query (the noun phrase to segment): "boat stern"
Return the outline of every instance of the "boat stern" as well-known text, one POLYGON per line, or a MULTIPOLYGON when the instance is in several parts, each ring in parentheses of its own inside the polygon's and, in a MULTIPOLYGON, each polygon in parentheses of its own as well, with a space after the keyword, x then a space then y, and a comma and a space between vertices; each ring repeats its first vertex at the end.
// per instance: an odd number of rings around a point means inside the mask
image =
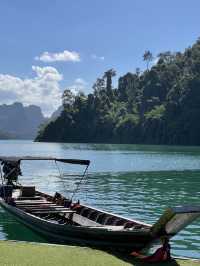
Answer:
POLYGON ((156 238, 157 237, 163 236, 172 237, 178 233, 187 226, 199 217, 200 217, 200 206, 180 206, 182 207, 177 207, 169 208, 165 211, 158 221, 152 226, 151 231, 152 235, 156 238))

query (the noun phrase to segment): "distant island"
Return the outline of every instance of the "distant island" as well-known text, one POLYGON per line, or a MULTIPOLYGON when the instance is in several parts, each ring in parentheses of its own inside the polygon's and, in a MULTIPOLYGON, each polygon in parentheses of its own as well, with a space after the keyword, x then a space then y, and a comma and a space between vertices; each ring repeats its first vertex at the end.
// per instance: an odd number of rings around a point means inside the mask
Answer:
POLYGON ((35 141, 70 142, 117 143, 169 144, 186 145, 200 145, 200 139, 200 38, 192 47, 187 48, 183 53, 179 52, 173 53, 169 51, 161 53, 155 59, 149 50, 144 53, 143 58, 146 62, 147 66, 146 70, 142 72, 138 69, 133 73, 130 72, 119 78, 117 88, 113 88, 112 83, 112 78, 117 73, 112 69, 106 71, 102 77, 98 78, 93 86, 93 93, 85 95, 82 91, 75 95, 69 90, 65 90, 63 97, 63 110, 57 118, 51 121, 39 131, 35 141))
POLYGON ((22 103, 17 102, 9 105, 4 104, 0 106, 0 139, 33 139, 36 137, 38 130, 39 126, 46 121, 46 120, 41 111, 40 107, 33 105, 27 106, 23 106, 22 103))

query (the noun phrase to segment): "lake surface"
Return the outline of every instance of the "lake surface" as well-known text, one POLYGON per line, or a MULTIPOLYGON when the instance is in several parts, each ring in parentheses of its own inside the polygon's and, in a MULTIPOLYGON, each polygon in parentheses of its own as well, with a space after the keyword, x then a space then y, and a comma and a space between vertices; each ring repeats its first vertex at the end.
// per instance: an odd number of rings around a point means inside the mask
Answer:
MULTIPOLYGON (((200 147, 151 146, 141 145, 113 145, 91 144, 78 144, 34 143, 30 141, 0 141, 0 155, 14 155, 51 156, 68 158, 91 159, 91 165, 89 169, 88 178, 81 191, 79 191, 75 198, 80 198, 82 202, 135 219, 141 220, 147 223, 154 223, 168 206, 174 206, 186 204, 192 204, 196 205, 200 203, 200 147)), ((84 167, 67 167, 61 163, 58 169, 54 162, 24 162, 22 165, 23 175, 20 179, 21 183, 30 184, 35 184, 39 189, 53 194, 57 191, 67 195, 75 188, 80 178, 73 176, 81 171, 84 167), (58 173, 58 170, 64 174, 61 177, 58 173), (66 175, 67 171, 71 176, 66 175)), ((171 241, 174 255, 200 258, 200 219, 199 219, 182 231, 171 241)), ((45 240, 41 237, 16 221, 14 218, 2 209, 0 209, 0 239, 9 239, 45 242, 45 240)))

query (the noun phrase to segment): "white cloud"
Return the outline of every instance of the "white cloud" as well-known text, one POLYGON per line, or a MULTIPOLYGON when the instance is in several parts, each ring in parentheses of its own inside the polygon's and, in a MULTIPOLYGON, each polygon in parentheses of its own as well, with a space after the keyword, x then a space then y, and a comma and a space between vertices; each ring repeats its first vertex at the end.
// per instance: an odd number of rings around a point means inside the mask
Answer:
POLYGON ((85 91, 87 88, 87 83, 84 79, 80 78, 76 78, 78 79, 75 79, 73 84, 72 85, 68 87, 74 94, 76 94, 80 91, 87 92, 85 91))
POLYGON ((75 84, 82 86, 88 85, 87 84, 87 83, 84 79, 80 78, 76 78, 78 79, 75 79, 74 83, 75 81, 75 84))
POLYGON ((105 59, 105 57, 103 56, 97 56, 96 54, 92 54, 91 57, 91 58, 95 60, 104 61, 105 59))
POLYGON ((42 61, 45 62, 49 62, 64 61, 79 62, 80 60, 80 56, 78 52, 65 50, 63 52, 57 53, 43 52, 40 56, 36 56, 35 59, 36 60, 42 61))
POLYGON ((62 93, 59 84, 63 77, 57 70, 56 68, 48 66, 47 67, 31 66, 36 75, 32 78, 27 78, 23 79, 18 77, 6 74, 0 74, 0 104, 4 103, 8 104, 12 103, 16 101, 22 102, 23 104, 28 105, 33 104, 41 106, 42 109, 45 115, 50 115, 61 103, 61 97, 62 93))

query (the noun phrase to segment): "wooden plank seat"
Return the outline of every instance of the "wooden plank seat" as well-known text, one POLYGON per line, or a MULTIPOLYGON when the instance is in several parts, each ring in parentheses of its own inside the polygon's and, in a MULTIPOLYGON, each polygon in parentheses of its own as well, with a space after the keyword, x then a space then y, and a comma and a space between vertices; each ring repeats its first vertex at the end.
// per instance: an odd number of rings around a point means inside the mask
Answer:
POLYGON ((63 208, 20 208, 21 210, 30 211, 38 211, 42 210, 46 211, 51 210, 58 210, 56 211, 60 210, 62 211, 63 210, 69 210, 71 209, 63 208))
POLYGON ((34 214, 39 214, 48 213, 46 214, 50 213, 48 214, 52 213, 56 213, 54 214, 59 213, 75 213, 75 211, 69 210, 42 210, 38 211, 34 210, 31 210, 31 213, 34 214))
MULTIPOLYGON (((21 205, 17 204, 15 205, 20 208, 21 207, 45 207, 43 208, 48 207, 57 207, 55 206, 61 207, 59 206, 61 205, 57 205, 45 204, 39 204, 35 205, 29 204, 22 204, 24 205, 20 204, 21 205)), ((64 206, 60 206, 62 207, 64 207, 64 206)))
POLYGON ((21 196, 16 198, 19 200, 38 200, 43 198, 40 196, 27 197, 23 197, 21 196))
POLYGON ((63 208, 65 207, 61 208, 28 208, 24 207, 26 208, 20 208, 28 211, 42 211, 45 210, 43 211, 54 210, 71 210, 68 208, 63 208))
POLYGON ((22 203, 28 203, 37 204, 39 202, 45 202, 54 203, 55 205, 55 202, 48 201, 45 199, 37 200, 31 201, 33 200, 19 200, 15 199, 15 202, 22 203))
POLYGON ((36 206, 34 207, 41 206, 60 206, 62 205, 58 205, 53 203, 47 202, 43 202, 45 203, 35 203, 37 204, 33 203, 17 203, 16 205, 20 207, 20 206, 24 207, 22 206, 36 206))
POLYGON ((54 205, 44 204, 46 205, 41 204, 39 205, 17 205, 18 208, 23 208, 21 209, 26 208, 34 208, 32 209, 39 208, 44 208, 42 209, 51 208, 66 208, 63 206, 54 205))
MULTIPOLYGON (((39 200, 32 202, 34 201, 28 200, 22 200, 24 201, 20 200, 15 200, 15 203, 18 204, 23 204, 21 203, 26 204, 35 204, 48 203, 48 201, 44 200, 39 200)), ((50 201, 49 203, 51 203, 50 201)))
POLYGON ((57 209, 64 208, 70 209, 64 206, 55 205, 47 204, 42 205, 44 204, 38 204, 36 205, 17 205, 15 206, 21 209, 38 209, 38 208, 42 209, 46 209, 59 208, 57 209))

